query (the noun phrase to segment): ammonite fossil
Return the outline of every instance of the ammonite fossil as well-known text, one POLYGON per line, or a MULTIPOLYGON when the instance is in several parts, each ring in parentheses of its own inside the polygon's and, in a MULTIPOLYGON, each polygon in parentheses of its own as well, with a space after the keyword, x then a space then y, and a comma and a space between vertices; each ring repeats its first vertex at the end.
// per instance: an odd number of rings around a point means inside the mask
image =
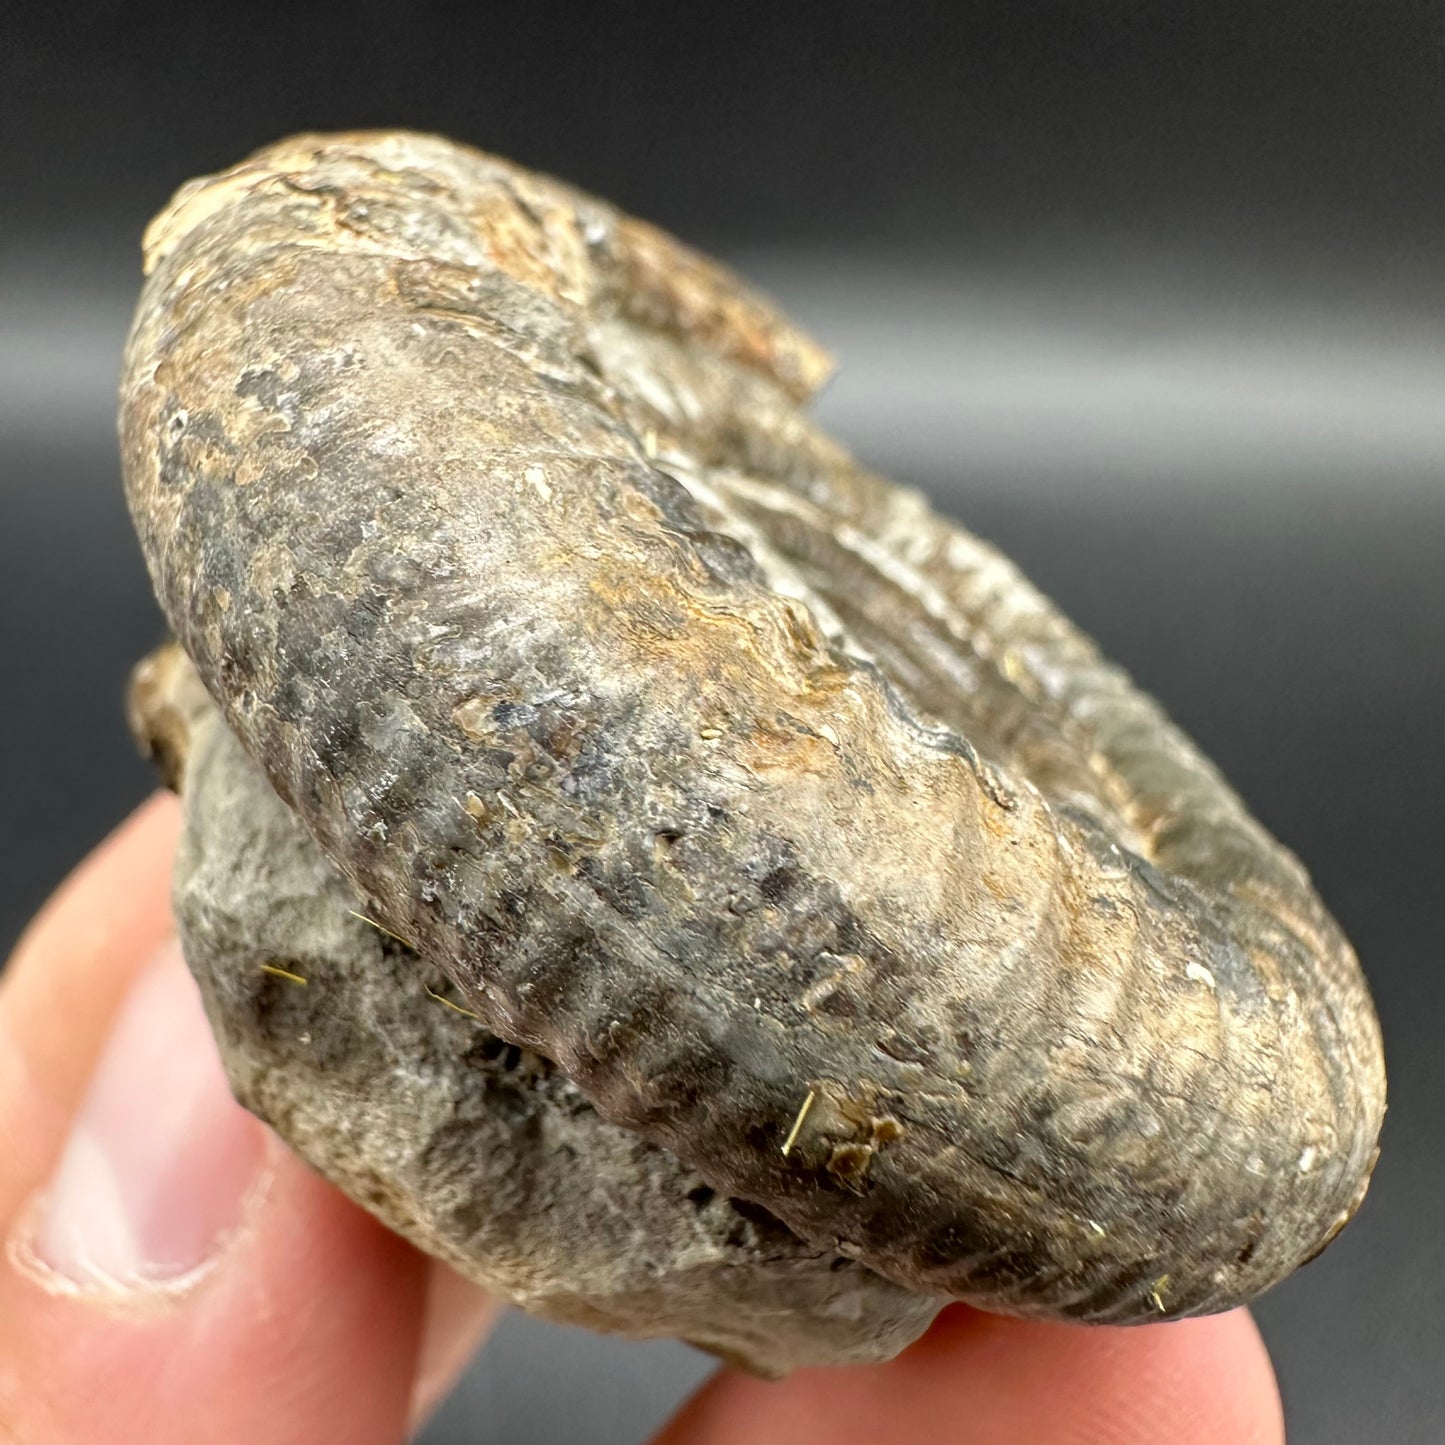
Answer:
MULTIPOLYGON (((609 1148, 663 1157, 679 1190, 699 1189, 775 1234, 778 1268, 819 1263, 890 1320, 876 1348, 897 1348, 945 1296, 1020 1315, 1135 1322, 1222 1309, 1251 1298, 1321 1250, 1361 1202, 1385 1103, 1380 1034, 1353 954, 1293 857, 1270 838, 1192 745, 996 552, 858 465, 799 410, 828 369, 820 351, 732 277, 655 230, 561 184, 433 136, 371 133, 293 138, 183 190, 146 236, 148 281, 125 356, 121 427, 129 500, 164 613, 229 730, 317 846, 338 881, 310 887, 363 916, 354 938, 415 1008, 441 995, 464 1027, 528 1055, 609 1148)), ((347 1167, 341 1113, 317 1137, 303 1071, 264 1097, 237 1089, 383 1216, 388 1186, 347 1167)), ((230 963, 277 1004, 260 943, 228 949, 230 963)), ((239 815, 200 804, 190 826, 237 832, 239 815)), ((144 730, 164 748, 171 705, 149 708, 144 730)), ((212 962, 198 967, 224 1035, 212 962)), ((427 1047, 470 1048, 455 1028, 427 1047)))

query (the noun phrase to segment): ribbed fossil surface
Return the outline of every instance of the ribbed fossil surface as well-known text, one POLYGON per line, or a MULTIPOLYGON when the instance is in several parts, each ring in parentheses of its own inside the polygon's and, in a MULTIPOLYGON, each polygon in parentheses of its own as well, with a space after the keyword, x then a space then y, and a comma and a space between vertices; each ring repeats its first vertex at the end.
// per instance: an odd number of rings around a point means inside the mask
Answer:
POLYGON ((678 1336, 764 1375, 805 1365, 865 1362, 891 1356, 921 1333, 945 1301, 914 1293, 827 1249, 808 1246, 760 1207, 719 1194, 694 1171, 632 1131, 602 1121, 575 1085, 550 1062, 495 1035, 457 1001, 446 975, 363 917, 350 885, 322 854, 224 725, 180 651, 172 646, 142 664, 133 694, 141 736, 162 743, 187 819, 175 869, 174 907, 186 957, 199 982, 234 1091, 306 1159, 399 1232, 499 1295, 541 1316, 631 1336, 678 1336))
POLYGON ((1355 958, 1297 861, 1264 831, 1191 744, 997 553, 853 461, 799 410, 828 369, 820 352, 732 277, 650 228, 558 183, 436 137, 375 133, 294 138, 183 191, 147 235, 148 281, 126 354, 121 423, 129 500, 163 608, 228 725, 372 917, 441 973, 490 1032, 549 1061, 602 1117, 667 1152, 722 1196, 756 1203, 815 1251, 852 1257, 905 1288, 1018 1314, 1129 1322, 1222 1309, 1253 1297, 1321 1249, 1360 1203, 1385 1103, 1380 1034, 1355 958))

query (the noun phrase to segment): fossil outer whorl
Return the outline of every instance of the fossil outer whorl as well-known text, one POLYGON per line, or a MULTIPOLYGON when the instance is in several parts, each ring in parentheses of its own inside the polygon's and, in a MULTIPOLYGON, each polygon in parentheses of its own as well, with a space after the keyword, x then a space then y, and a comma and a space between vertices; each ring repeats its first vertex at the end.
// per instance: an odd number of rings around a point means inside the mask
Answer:
POLYGON ((536 1315, 632 1336, 679 1336, 765 1375, 807 1365, 869 1362, 890 1357, 924 1330, 944 1301, 912 1293, 855 1262, 805 1245, 762 1209, 719 1196, 681 1162, 634 1132, 601 1121, 572 1083, 547 1061, 498 1039, 447 997, 444 976, 357 915, 355 896, 230 734, 179 650, 171 646, 137 668, 136 733, 174 763, 186 815, 172 893, 186 959, 199 982, 227 1072, 238 1097, 326 1176, 414 1243, 536 1315))
POLYGON ((796 410, 827 369, 815 349, 733 280, 663 236, 562 185, 434 137, 379 133, 293 139, 183 191, 147 234, 150 277, 126 352, 121 431, 130 503, 165 613, 233 729, 381 921, 442 967, 495 1032, 555 1060, 604 1116, 662 1144, 723 1192, 759 1201, 804 1238, 854 1255, 901 1283, 1014 1313, 1125 1321, 1222 1309, 1262 1291, 1322 1248, 1360 1203, 1385 1099, 1379 1031, 1353 955, 1295 859, 1269 838, 1191 745, 997 554, 848 459, 796 410))

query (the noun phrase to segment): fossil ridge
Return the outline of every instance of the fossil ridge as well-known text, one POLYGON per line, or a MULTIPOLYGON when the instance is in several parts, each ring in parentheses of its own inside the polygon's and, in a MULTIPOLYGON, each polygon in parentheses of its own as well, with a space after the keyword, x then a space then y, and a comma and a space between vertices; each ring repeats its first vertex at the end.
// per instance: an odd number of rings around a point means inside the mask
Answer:
POLYGON ((230 728, 380 925, 412 944, 498 1036, 553 1061, 602 1117, 667 1151, 721 1195, 757 1203, 814 1249, 853 1257, 906 1288, 1022 1315, 1130 1322, 1224 1309, 1255 1296, 1325 1246, 1363 1198, 1385 1101, 1380 1036, 1356 959, 1295 858, 1261 828, 1197 750, 997 553, 850 459, 800 411, 827 361, 764 302, 678 243, 561 184, 433 136, 366 133, 292 138, 183 191, 147 234, 149 279, 128 344, 122 392, 122 442, 129 501, 163 609, 230 728))

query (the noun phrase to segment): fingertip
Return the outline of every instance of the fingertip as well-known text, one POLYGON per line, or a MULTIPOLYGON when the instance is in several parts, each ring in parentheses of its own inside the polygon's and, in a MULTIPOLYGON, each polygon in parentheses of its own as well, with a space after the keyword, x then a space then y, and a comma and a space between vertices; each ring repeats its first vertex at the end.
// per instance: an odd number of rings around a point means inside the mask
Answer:
POLYGON ((426 1304, 409 1420, 413 1431, 425 1421, 455 1383, 469 1359, 491 1331, 502 1309, 500 1300, 438 1260, 428 1262, 426 1304))
MULTIPOLYGON (((156 791, 138 806, 70 870, 25 929, 10 955, 11 966, 36 950, 59 920, 68 925, 76 902, 83 899, 95 904, 105 900, 134 912, 133 905, 165 898, 169 882, 169 863, 182 822, 178 797, 167 791, 156 791), (136 899, 136 886, 142 889, 142 897, 136 899)), ((12 976, 8 965, 4 975, 12 976)))
POLYGON ((181 824, 179 801, 170 793, 155 793, 70 872, 20 936, 0 977, 0 1012, 14 1037, 22 1037, 30 1049, 51 1050, 58 1044, 83 1063, 93 1054, 108 1018, 136 968, 153 953, 172 929, 169 901, 170 868, 181 824))
POLYGON ((138 812, 69 879, 22 941, 0 1010, 0 1126, 0 1236, 0 1432, 59 1445, 125 1438, 165 1445, 208 1439, 393 1445, 406 1432, 426 1294, 427 1260, 312 1172, 230 1098, 193 985, 169 942, 168 873, 178 819, 173 801, 158 797, 138 812))
POLYGON ((180 822, 177 801, 169 794, 156 794, 132 814, 66 878, 22 935, 0 980, 0 1200, 0 1231, 54 1162, 67 1122, 76 1108, 117 1013, 138 973, 159 954, 173 933, 169 901, 169 874, 180 822))
POLYGON ((248 1206, 248 1215, 216 1260, 181 1287, 101 1293, 74 1288, 21 1261, 12 1247, 0 1272, 0 1355, 11 1369, 0 1380, 0 1416, 24 1437, 68 1445, 107 1439, 144 1439, 152 1445, 180 1445, 198 1440, 261 1440, 285 1445, 335 1438, 353 1445, 392 1445, 406 1433, 425 1302, 426 1261, 411 1247, 337 1192, 269 1136, 267 1169, 248 1206))
POLYGON ((721 1445, 739 1439, 769 1445, 811 1438, 902 1445, 922 1439, 973 1445, 1170 1445, 1280 1445, 1284 1437, 1278 1390, 1263 1344, 1247 1312, 1170 1324, 1126 1329, 1014 1321, 956 1306, 944 1311, 928 1334, 894 1361, 873 1367, 798 1372, 774 1386, 724 1370, 688 1404, 660 1438, 659 1445, 721 1445))

